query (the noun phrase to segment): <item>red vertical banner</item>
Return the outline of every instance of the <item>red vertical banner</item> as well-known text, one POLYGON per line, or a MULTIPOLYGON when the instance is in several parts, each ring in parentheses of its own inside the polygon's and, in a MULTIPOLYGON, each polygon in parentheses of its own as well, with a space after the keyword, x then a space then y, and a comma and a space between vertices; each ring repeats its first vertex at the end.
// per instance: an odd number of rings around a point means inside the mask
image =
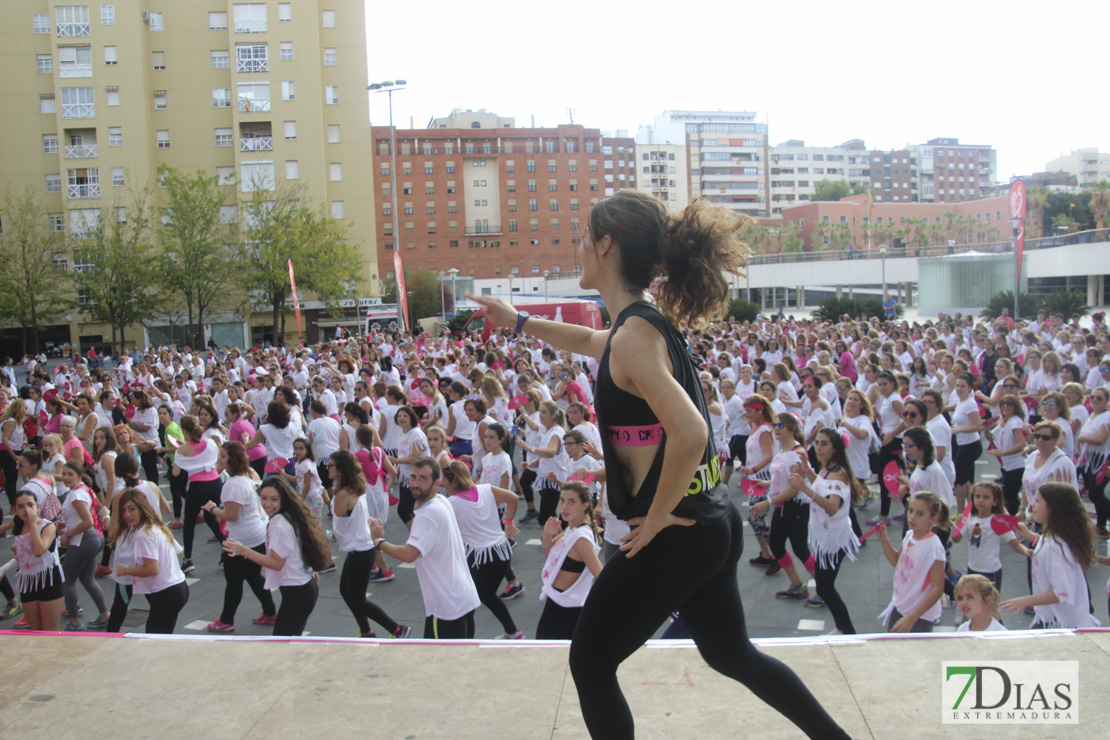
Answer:
MULTIPOLYGON (((298 338, 303 340, 303 336, 301 314, 295 281, 294 270, 291 258, 288 262, 289 277, 291 286, 291 290, 295 311, 298 333, 298 338)), ((277 344, 275 337, 275 345, 277 344)))
POLYGON ((1024 220, 1026 216, 1027 204, 1027 197, 1025 182, 1020 179, 1015 179, 1011 186, 1010 193, 1011 218, 1018 218, 1022 219, 1017 238, 1016 252, 1017 282, 1019 287, 1022 267, 1024 238, 1026 232, 1024 220))
POLYGON ((409 312, 407 302, 407 293, 404 276, 402 260, 398 251, 394 251, 393 259, 394 263, 396 279, 398 305, 401 307, 405 328, 411 330, 411 325, 409 319, 409 312))

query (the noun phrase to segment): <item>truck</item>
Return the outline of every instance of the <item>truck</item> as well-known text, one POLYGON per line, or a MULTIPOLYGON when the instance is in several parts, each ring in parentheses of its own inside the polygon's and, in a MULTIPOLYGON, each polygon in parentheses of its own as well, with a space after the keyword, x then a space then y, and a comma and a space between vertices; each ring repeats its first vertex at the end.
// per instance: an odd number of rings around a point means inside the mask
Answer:
MULTIPOLYGON (((516 301, 512 303, 515 310, 528 312, 532 317, 570 324, 575 324, 598 330, 604 328, 598 303, 592 300, 574 299, 564 299, 550 302, 541 301, 535 303, 516 301)), ((483 342, 487 340, 495 327, 487 320, 485 308, 478 308, 464 326, 463 332, 479 331, 483 342)))

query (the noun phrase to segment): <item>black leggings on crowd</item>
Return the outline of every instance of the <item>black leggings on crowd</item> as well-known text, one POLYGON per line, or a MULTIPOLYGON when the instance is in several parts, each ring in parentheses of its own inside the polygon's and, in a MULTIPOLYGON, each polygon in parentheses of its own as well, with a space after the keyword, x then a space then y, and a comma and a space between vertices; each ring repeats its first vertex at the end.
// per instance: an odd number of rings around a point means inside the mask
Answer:
POLYGON ((106 631, 110 633, 119 633, 128 612, 128 607, 133 594, 133 587, 130 585, 123 585, 113 582, 114 590, 114 596, 106 631))
POLYGON ((497 618, 506 634, 515 634, 517 630, 515 623, 504 601, 499 597, 498 588, 502 580, 507 577, 511 560, 500 560, 495 553, 490 553, 488 560, 480 565, 473 565, 472 556, 468 560, 469 569, 478 594, 481 601, 493 614, 497 618))
POLYGON ((744 612, 737 583, 737 567, 743 548, 743 518, 732 502, 725 517, 713 523, 688 527, 671 526, 659 532, 650 544, 630 559, 620 551, 608 561, 591 589, 574 634, 569 659, 585 722, 592 737, 616 740, 634 737, 633 718, 616 677, 618 666, 647 640, 677 610, 705 661, 717 671, 744 684, 755 695, 796 724, 809 738, 848 738, 788 666, 756 650, 746 635, 744 612))
POLYGON ((726 461, 725 467, 730 468, 734 467, 734 460, 739 459, 743 467, 747 464, 746 444, 750 435, 733 435, 729 441, 729 457, 726 461))
POLYGON ((273 629, 273 636, 299 636, 303 633, 309 617, 313 610, 318 598, 318 586, 314 577, 304 584, 297 586, 281 586, 280 590, 282 597, 273 629))
POLYGON ((0 595, 7 599, 8 603, 16 600, 15 592, 6 576, 0 576, 0 595))
MULTIPOLYGON (((901 458, 898 454, 902 449, 902 441, 899 437, 890 442, 879 450, 877 464, 881 498, 880 507, 880 516, 885 517, 889 516, 891 505, 891 492, 888 488, 884 476, 884 470, 891 461, 901 458)), ((902 504, 905 505, 905 499, 902 504)))
MULTIPOLYGON (((262 566, 244 557, 230 557, 225 559, 223 571, 226 580, 224 599, 220 622, 233 626, 236 612, 242 600, 244 580, 262 605, 263 615, 272 616, 277 611, 270 591, 266 590, 262 566)), ((265 543, 251 549, 261 554, 266 554, 265 543)))
POLYGON ((189 589, 185 580, 181 582, 155 593, 145 595, 150 608, 145 631, 149 634, 173 634, 179 614, 189 600, 189 589))
POLYGON ((377 555, 376 547, 363 551, 351 551, 346 554, 340 576, 339 592, 357 622, 360 634, 366 635, 372 631, 368 620, 372 619, 385 628, 390 635, 394 634, 399 626, 384 610, 366 598, 366 589, 368 585, 370 573, 377 555))
POLYGON ((263 479, 265 475, 265 466, 267 462, 267 456, 263 456, 257 459, 249 461, 250 467, 256 472, 260 479, 263 479))
MULTIPOLYGON (((5 450, 0 450, 0 469, 3 473, 5 490, 9 504, 9 514, 14 515, 14 501, 19 488, 18 471, 16 464, 16 460, 5 450)), ((13 451, 15 456, 19 457, 21 450, 19 451, 13 451)))
POLYGON ((474 616, 474 610, 457 619, 451 620, 446 620, 433 616, 426 616, 423 639, 473 639, 475 633, 474 616))
POLYGON ((527 503, 534 503, 534 490, 533 485, 536 480, 536 472, 533 468, 529 468, 520 474, 520 487, 526 502, 527 503))
POLYGON ((184 560, 191 560, 194 535, 198 514, 203 512, 204 520, 215 536, 221 541, 225 538, 220 530, 219 521, 214 515, 202 509, 203 505, 210 501, 219 504, 222 484, 218 478, 210 481, 190 481, 186 495, 183 525, 183 538, 184 560))
POLYGON ((414 519, 415 515, 415 500, 411 490, 406 484, 399 484, 398 489, 398 502, 396 506, 397 513, 403 524, 406 524, 414 519))
POLYGON ((158 461, 158 457, 156 451, 152 449, 141 453, 140 456, 141 465, 144 471, 147 480, 155 485, 159 484, 158 461))
POLYGON ((171 495, 173 510, 173 515, 175 520, 180 520, 182 516, 182 509, 186 494, 188 483, 188 472, 179 469, 179 474, 174 475, 171 467, 169 475, 169 488, 171 495))
POLYGON ((1106 495, 1106 488, 1107 484, 1105 479, 1101 485, 1096 482, 1096 475, 1085 468, 1079 471, 1091 502, 1095 505, 1097 523, 1097 527, 1105 530, 1110 512, 1110 500, 1106 495))
POLYGON ((809 504, 790 499, 781 507, 772 507, 773 511, 769 544, 772 555, 776 560, 783 560, 787 554, 786 545, 788 539, 796 557, 807 570, 811 567, 810 559, 811 555, 808 544, 810 509, 809 504))
POLYGON ((817 594, 827 605, 833 617, 837 629, 844 634, 856 634, 847 608, 835 587, 835 581, 838 575, 840 566, 845 555, 845 551, 841 550, 836 555, 831 557, 831 567, 823 567, 821 563, 822 558, 818 557, 815 566, 814 576, 817 594))
POLYGON ((535 639, 544 640, 567 640, 572 639, 582 611, 582 607, 565 607, 557 604, 549 597, 546 602, 537 625, 535 639))
POLYGON ((1005 508, 1011 516, 1018 513, 1020 506, 1020 498, 1023 486, 1024 464, 1022 466, 1013 470, 1002 470, 1002 479, 1003 497, 1005 508))
POLYGON ((558 515, 558 503, 560 494, 560 490, 558 486, 547 478, 543 478, 538 491, 540 501, 537 519, 537 523, 542 527, 548 518, 558 515))

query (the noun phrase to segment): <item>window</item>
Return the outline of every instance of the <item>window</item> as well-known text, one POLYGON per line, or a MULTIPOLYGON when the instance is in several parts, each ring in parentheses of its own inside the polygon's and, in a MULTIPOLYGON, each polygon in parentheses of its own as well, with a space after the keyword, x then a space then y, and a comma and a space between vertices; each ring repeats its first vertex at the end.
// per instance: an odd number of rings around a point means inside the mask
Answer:
POLYGON ((218 128, 214 130, 215 146, 218 147, 229 147, 233 146, 234 142, 233 130, 230 128, 218 128))
POLYGON ((234 33, 263 33, 267 31, 266 3, 251 3, 249 4, 233 4, 234 33))
POLYGON ((278 3, 278 22, 288 22, 292 20, 291 13, 291 3, 278 3))
POLYGON ((292 180, 299 179, 299 166, 297 160, 287 160, 285 164, 286 166, 286 179, 292 180))
POLYGON ((61 178, 60 174, 47 174, 45 177, 45 191, 48 193, 61 193, 61 178))
POLYGON ((516 219, 509 219, 509 232, 516 232, 518 229, 518 223, 516 219))
POLYGON ((62 88, 62 118, 95 118, 95 107, 92 87, 83 87, 81 88, 62 88))
POLYGON ((214 108, 230 108, 232 104, 231 101, 231 89, 212 89, 212 104, 214 108))
POLYGON ((437 232, 437 226, 435 222, 427 222, 426 227, 427 225, 427 235, 435 235, 437 232))
POLYGON ((37 74, 53 74, 53 58, 51 54, 36 55, 37 67, 37 74))
POLYGON ((335 28, 335 10, 322 10, 322 28, 335 28))
POLYGON ((55 18, 57 26, 57 34, 58 38, 71 37, 90 37, 90 20, 88 6, 55 6, 55 18))
POLYGON ((56 113, 56 102, 53 94, 44 94, 40 96, 40 113, 45 114, 52 114, 56 113))
POLYGON ((338 94, 338 86, 326 86, 325 91, 325 103, 329 105, 334 105, 339 103, 338 94))
POLYGON ((528 192, 536 192, 537 190, 536 180, 530 179, 528 182, 528 192))
POLYGON ((238 111, 243 112, 265 112, 270 110, 271 104, 270 86, 268 82, 260 83, 238 83, 236 91, 238 102, 238 111))
POLYGON ((157 149, 166 149, 170 148, 169 130, 158 130, 156 133, 157 149))
POLYGON ((44 154, 57 154, 59 150, 58 139, 57 134, 42 135, 42 145, 44 154))
POLYGON ((228 17, 226 11, 221 11, 219 12, 209 12, 208 14, 209 30, 227 30, 228 26, 228 17))
POLYGON ((295 86, 294 81, 282 81, 282 100, 287 101, 295 100, 295 86))
POLYGON ((160 12, 150 12, 149 17, 150 30, 153 32, 161 32, 164 30, 163 21, 163 14, 160 12))
POLYGON ((218 185, 234 185, 235 179, 235 171, 233 166, 221 166, 216 168, 217 179, 218 185))
POLYGON ((527 160, 527 172, 535 172, 536 168, 535 161, 533 160, 527 160))
POLYGON ((329 179, 334 182, 338 181, 342 181, 342 163, 334 163, 330 163, 329 172, 329 179))
POLYGON ((457 213, 457 205, 456 201, 449 201, 448 204, 447 210, 449 214, 453 214, 457 213))
POLYGON ((117 46, 104 46, 103 49, 104 61, 105 65, 117 65, 117 46))
POLYGON ((537 199, 529 199, 529 211, 538 211, 538 206, 537 199))
POLYGON ((548 172, 553 173, 557 171, 556 162, 553 160, 549 160, 548 167, 548 172))
POLYGON ((124 167, 114 166, 111 169, 111 179, 113 187, 119 187, 125 184, 124 167))
POLYGON ((297 138, 297 130, 296 121, 284 121, 284 138, 287 140, 293 140, 297 138))
POLYGON ((109 127, 109 147, 115 147, 122 146, 122 127, 109 127))
POLYGON ((33 33, 38 34, 50 34, 50 20, 48 14, 33 14, 33 33))
POLYGON ((324 48, 324 66, 337 66, 337 52, 335 48, 324 48))
POLYGON ((549 192, 557 192, 557 180, 551 179, 553 180, 549 180, 549 192))
POLYGON ((60 232, 64 230, 64 214, 58 213, 52 213, 48 215, 49 229, 52 232, 60 232))
POLYGON ((118 87, 106 87, 106 105, 113 107, 120 105, 120 95, 118 87))
POLYGON ((435 207, 435 203, 432 201, 428 201, 426 204, 426 214, 430 215, 434 215, 436 211, 435 207))
POLYGON ((452 163, 448 163, 446 166, 446 173, 449 174, 454 174, 455 172, 455 165, 452 163))
POLYGON ((229 60, 230 56, 228 51, 210 51, 211 67, 213 69, 228 69, 230 65, 229 60))
POLYGON ((165 70, 165 53, 162 51, 152 52, 152 66, 154 70, 165 70))
POLYGON ((252 192, 258 190, 266 190, 271 191, 275 189, 275 181, 274 166, 272 162, 241 163, 241 180, 243 192, 252 192))
POLYGON ((163 110, 168 107, 167 94, 165 91, 155 91, 154 96, 154 108, 157 110, 163 110))
POLYGON ((86 77, 92 77, 92 69, 91 46, 59 46, 58 50, 59 62, 59 76, 63 78, 86 77))
POLYGON ((219 217, 220 224, 235 224, 238 220, 238 213, 236 205, 226 205, 220 206, 219 217))
POLYGON ((236 44, 237 71, 243 73, 268 72, 268 52, 266 44, 236 44))
POLYGON ((344 201, 331 201, 331 214, 333 219, 339 220, 344 218, 344 201))

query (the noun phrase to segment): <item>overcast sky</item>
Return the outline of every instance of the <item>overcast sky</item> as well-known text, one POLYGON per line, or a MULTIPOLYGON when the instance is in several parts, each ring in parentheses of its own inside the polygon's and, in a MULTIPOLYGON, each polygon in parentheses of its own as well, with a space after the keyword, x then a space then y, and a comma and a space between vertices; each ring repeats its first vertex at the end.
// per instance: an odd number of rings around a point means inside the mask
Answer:
MULTIPOLYGON (((515 118, 517 126, 550 126, 569 121, 566 108, 573 108, 575 123, 607 130, 627 129, 630 136, 664 109, 751 110, 769 124, 772 145, 792 138, 826 146, 861 137, 869 148, 891 149, 941 136, 997 149, 1000 180, 1041 170, 1049 159, 1089 145, 1110 152, 1105 53, 1094 35, 1110 18, 1107 2, 1086 0, 1061 6, 1042 3, 933 0, 927 3, 854 2, 739 3, 715 0, 657 5, 574 0, 531 4, 493 0, 471 4, 428 0, 387 19, 368 4, 369 81, 405 78, 410 88, 393 96, 395 124, 424 128, 432 117, 445 115, 455 108, 484 109, 515 118)), ((389 123, 386 95, 370 95, 371 119, 376 126, 389 123)))

